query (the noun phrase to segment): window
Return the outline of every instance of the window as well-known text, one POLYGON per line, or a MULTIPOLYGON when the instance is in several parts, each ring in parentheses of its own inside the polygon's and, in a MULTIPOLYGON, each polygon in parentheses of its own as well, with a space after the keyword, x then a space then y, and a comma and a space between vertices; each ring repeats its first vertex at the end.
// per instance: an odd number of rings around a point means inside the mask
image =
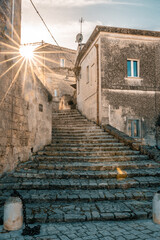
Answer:
POLYGON ((65 67, 65 59, 61 58, 60 61, 60 67, 65 67))
POLYGON ((91 67, 91 86, 92 84, 93 83, 95 82, 95 65, 94 63, 91 67))
POLYGON ((89 66, 87 66, 87 83, 89 83, 89 66))
POLYGON ((43 105, 41 104, 39 104, 39 111, 42 112, 43 112, 43 105))
POLYGON ((130 77, 139 77, 139 61, 137 60, 127 60, 127 76, 130 77))
POLYGON ((140 137, 141 133, 140 135, 140 120, 129 119, 128 122, 128 135, 134 138, 136 138, 140 137))
POLYGON ((80 93, 80 79, 78 79, 78 96, 80 93))
POLYGON ((54 92, 54 96, 57 97, 57 90, 55 88, 54 92))

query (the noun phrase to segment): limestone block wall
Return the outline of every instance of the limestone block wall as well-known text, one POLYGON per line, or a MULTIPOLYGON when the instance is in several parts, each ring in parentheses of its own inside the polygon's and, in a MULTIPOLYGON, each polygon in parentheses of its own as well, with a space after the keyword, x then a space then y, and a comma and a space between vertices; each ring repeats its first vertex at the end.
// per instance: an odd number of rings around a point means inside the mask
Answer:
MULTIPOLYGON (((27 71, 28 75, 24 78, 24 68, 21 72, 17 77, 13 84, 13 80, 18 70, 18 67, 16 67, 11 71, 6 74, 0 80, 0 175, 5 172, 13 170, 19 162, 23 161, 27 161, 33 152, 37 151, 38 149, 42 149, 44 145, 49 144, 51 141, 52 115, 51 96, 39 80, 36 80, 32 78, 29 70, 27 71)), ((6 71, 11 65, 12 67, 13 61, 2 64, 0 71, 0 75, 6 71)), ((0 61, 6 60, 8 56, 2 55, 0 57, 0 61)), ((1 45, 1 49, 3 48, 1 45)))
POLYGON ((22 94, 27 106, 28 129, 29 133, 29 144, 28 146, 31 151, 35 152, 40 149, 41 149, 46 145, 51 143, 52 123, 52 97, 51 95, 38 78, 33 79, 31 73, 28 69, 28 72, 26 76, 26 80, 23 84, 23 92, 22 94))
POLYGON ((21 0, 8 0, 10 1, 2 0, 0 3, 0 74, 0 175, 5 172, 13 170, 17 165, 20 162, 28 160, 32 153, 40 149, 45 145, 51 143, 52 115, 52 107, 50 102, 52 97, 40 81, 32 75, 30 69, 25 67, 26 63, 21 67, 23 62, 21 59, 16 65, 16 62, 20 59, 19 48, 21 29, 21 0), (19 55, 16 59, 15 57, 19 55))
MULTIPOLYGON (((156 114, 155 97, 155 92, 151 92, 147 93, 143 91, 139 92, 132 90, 128 91, 108 90, 102 90, 103 99, 105 99, 102 104, 102 109, 103 115, 105 112, 105 118, 102 119, 102 125, 108 123, 119 130, 129 135, 128 128, 128 120, 135 119, 140 121, 140 136, 145 144, 156 145, 156 141, 155 136, 156 132, 156 128, 155 124, 157 116, 156 114)), ((160 97, 157 96, 157 100, 160 100, 160 97)))
POLYGON ((156 127, 155 125, 160 109, 158 102, 160 98, 159 87, 160 82, 159 73, 160 64, 158 56, 159 56, 159 40, 156 41, 152 38, 140 37, 132 36, 132 38, 123 36, 124 37, 109 37, 105 35, 101 37, 101 55, 103 60, 101 64, 101 73, 102 95, 101 124, 109 124, 123 132, 129 135, 128 128, 128 123, 129 119, 135 119, 140 121, 140 137, 145 144, 156 145, 156 127), (139 60, 139 78, 135 79, 129 79, 127 76, 127 58, 131 59, 135 59, 139 60))

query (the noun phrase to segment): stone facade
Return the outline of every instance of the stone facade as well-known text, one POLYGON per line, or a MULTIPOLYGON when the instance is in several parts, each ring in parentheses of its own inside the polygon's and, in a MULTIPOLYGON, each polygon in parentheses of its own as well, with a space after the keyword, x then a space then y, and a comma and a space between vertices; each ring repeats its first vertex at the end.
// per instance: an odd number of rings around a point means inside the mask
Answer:
POLYGON ((131 136, 142 140, 143 143, 151 145, 159 145, 159 127, 155 127, 160 111, 159 103, 160 99, 160 32, 146 31, 130 29, 125 29, 97 26, 86 44, 77 57, 76 68, 80 68, 77 80, 77 100, 80 111, 90 119, 96 121, 102 125, 109 124, 121 131, 131 136), (132 64, 137 64, 138 71, 137 76, 128 76, 128 60, 132 64), (95 66, 93 71, 91 68, 95 66))
POLYGON ((63 109, 72 108, 75 104, 75 94, 76 81, 75 76, 73 71, 76 55, 76 51, 62 47, 44 43, 43 42, 41 46, 35 50, 35 59, 37 66, 35 69, 36 73, 37 71, 37 76, 42 80, 44 84, 49 90, 52 94, 53 98, 53 109, 57 110, 59 109, 63 109), (71 105, 67 103, 74 103, 74 104, 71 104, 71 105))
POLYGON ((33 78, 29 68, 27 69, 26 64, 20 56, 19 51, 20 38, 21 16, 21 0, 17 0, 15 1, 0 1, 0 16, 2 20, 0 24, 0 102, 0 175, 5 172, 14 169, 19 162, 28 160, 29 156, 35 151, 42 148, 45 145, 51 142, 52 112, 50 100, 51 100, 51 96, 41 82, 37 79, 33 78), (39 104, 43 105, 43 112, 39 112, 39 104), (27 72, 27 74, 23 73, 27 72))

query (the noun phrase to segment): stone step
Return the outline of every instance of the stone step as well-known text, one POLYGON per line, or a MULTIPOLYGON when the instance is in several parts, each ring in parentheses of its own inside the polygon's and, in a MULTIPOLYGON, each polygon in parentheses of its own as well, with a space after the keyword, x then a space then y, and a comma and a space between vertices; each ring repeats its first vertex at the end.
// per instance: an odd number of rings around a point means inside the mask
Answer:
MULTIPOLYGON (((90 221, 97 220, 95 221, 108 220, 117 220, 140 219, 144 219, 151 218, 152 206, 152 201, 145 201, 131 200, 126 202, 120 201, 103 201, 105 202, 98 201, 95 203, 90 203, 86 202, 80 203, 79 202, 75 203, 64 203, 66 202, 52 203, 30 204, 26 204, 27 223, 37 223, 37 222, 41 223, 62 222, 73 222, 86 221, 90 221)), ((1 222, 2 220, 2 216, 0 216, 1 222)))
POLYGON ((127 150, 118 150, 116 151, 89 151, 91 152, 84 151, 86 152, 78 151, 40 151, 37 153, 38 155, 53 156, 66 156, 64 157, 70 156, 74 156, 72 157, 76 156, 78 157, 81 156, 98 156, 96 157, 103 156, 114 156, 119 155, 117 156, 130 155, 139 155, 140 153, 139 151, 127 150))
POLYGON ((86 120, 80 121, 75 120, 73 121, 70 120, 66 121, 60 121, 61 120, 54 122, 53 120, 52 125, 53 128, 58 127, 56 128, 61 127, 65 127, 69 126, 71 127, 75 127, 84 126, 82 127, 86 126, 90 126, 90 122, 89 124, 87 120, 85 121, 86 120))
POLYGON ((85 117, 78 113, 73 113, 71 114, 53 114, 52 117, 54 119, 70 118, 82 118, 85 119, 83 118, 87 119, 85 117))
POLYGON ((99 146, 99 147, 94 146, 90 147, 86 147, 85 145, 82 147, 76 146, 78 147, 70 146, 60 146, 54 145, 56 146, 49 146, 44 148, 44 151, 65 151, 63 152, 68 151, 77 151, 82 152, 93 151, 91 150, 96 151, 114 151, 129 150, 130 148, 126 146, 112 146, 108 147, 110 146, 103 147, 99 146))
POLYGON ((60 130, 58 129, 67 130, 77 130, 81 129, 79 130, 95 129, 100 129, 96 124, 92 124, 87 122, 83 124, 75 124, 77 125, 73 124, 68 125, 70 124, 62 124, 64 125, 56 123, 52 124, 53 125, 53 129, 57 129, 60 130))
POLYGON ((3 183, 0 183, 0 190, 25 189, 23 190, 32 189, 44 189, 42 190, 50 189, 54 189, 52 190, 59 189, 64 189, 62 190, 69 189, 86 189, 90 190, 97 189, 122 189, 151 187, 160 187, 160 177, 155 177, 148 176, 144 177, 138 177, 130 178, 124 179, 126 178, 114 179, 110 180, 110 179, 60 179, 45 179, 29 178, 31 179, 23 178, 11 177, 3 181, 3 183))
POLYGON ((55 128, 67 128, 67 126, 71 128, 73 127, 75 128, 79 127, 80 129, 80 127, 85 128, 83 127, 91 128, 89 127, 94 127, 98 126, 94 124, 92 125, 86 120, 81 121, 75 120, 66 120, 64 121, 58 120, 56 121, 52 121, 52 127, 55 128))
POLYGON ((119 168, 115 169, 117 170, 104 170, 106 171, 98 170, 94 171, 88 170, 61 170, 34 170, 32 169, 28 170, 22 170, 15 172, 14 172, 12 176, 17 178, 42 179, 115 179, 113 178, 120 179, 124 179, 127 181, 128 178, 140 177, 144 177, 153 176, 160 177, 160 170, 158 169, 151 169, 153 168, 147 169, 128 169, 122 170, 119 168))
MULTIPOLYGON (((35 169, 35 171, 42 170, 64 170, 68 171, 77 170, 81 170, 104 171, 109 170, 107 171, 117 170, 117 168, 122 170, 133 169, 145 169, 149 171, 150 171, 150 168, 157 168, 157 171, 159 171, 160 164, 157 163, 149 160, 145 160, 147 161, 140 161, 122 162, 118 162, 118 161, 114 163, 112 162, 98 162, 94 163, 84 162, 75 162, 71 163, 63 162, 56 162, 51 164, 51 163, 46 161, 45 163, 42 161, 34 162, 30 162, 23 164, 19 164, 17 170, 19 170, 23 171, 28 170, 28 174, 31 169, 35 169)), ((155 174, 152 171, 151 175, 155 174)))
POLYGON ((101 132, 94 133, 90 132, 83 133, 79 132, 81 133, 76 132, 78 133, 69 132, 71 133, 62 133, 52 132, 52 137, 66 139, 64 138, 73 139, 71 138, 76 139, 86 139, 90 138, 88 139, 92 138, 90 139, 100 138, 104 139, 105 138, 109 138, 113 139, 113 136, 109 135, 111 134, 108 134, 101 132))
POLYGON ((55 116, 68 115, 80 115, 81 117, 80 111, 79 113, 76 109, 75 111, 71 110, 73 111, 59 112, 53 112, 52 115, 55 116))
POLYGON ((57 123, 55 122, 62 123, 67 122, 80 123, 80 124, 88 122, 86 123, 90 123, 86 118, 80 117, 67 117, 65 118, 58 118, 56 119, 52 118, 53 123, 57 123))
POLYGON ((97 147, 99 148, 104 147, 108 148, 106 147, 116 147, 125 146, 124 143, 116 142, 107 142, 105 143, 87 143, 83 144, 69 143, 57 143, 46 146, 47 147, 64 147, 68 148, 72 147, 79 148, 89 148, 87 147, 92 148, 97 147))
MULTIPOLYGON (((90 127, 90 124, 87 122, 70 121, 66 121, 62 122, 58 121, 59 122, 52 122, 52 127, 55 128, 60 128, 58 127, 65 128, 63 127, 67 128, 67 127, 69 128, 76 127, 74 128, 79 127, 90 127)), ((94 126, 96 126, 95 124, 94 126)))
POLYGON ((78 109, 66 109, 62 110, 53 110, 53 113, 62 113, 65 112, 63 113, 72 112, 76 112, 80 113, 78 109))
POLYGON ((89 121, 85 118, 83 117, 63 117, 61 118, 52 118, 52 122, 54 123, 59 122, 57 123, 69 122, 67 121, 72 122, 77 122, 81 123, 85 122, 84 123, 89 121))
POLYGON ((79 114, 67 114, 69 115, 65 114, 60 114, 62 115, 59 114, 57 115, 52 115, 52 119, 57 119, 55 120, 64 119, 75 119, 73 118, 78 119, 86 119, 88 121, 85 117, 79 114))
POLYGON ((105 143, 109 142, 109 143, 113 142, 117 142, 117 139, 113 138, 105 138, 101 139, 103 138, 97 139, 89 139, 91 138, 85 139, 78 139, 80 140, 76 139, 75 140, 73 139, 62 139, 58 138, 60 139, 56 138, 58 139, 53 138, 52 141, 52 143, 72 143, 70 144, 75 143, 81 144, 92 143, 97 143, 102 144, 100 143, 105 143))
POLYGON ((90 136, 89 137, 99 136, 103 137, 104 136, 111 136, 113 139, 113 135, 112 137, 109 133, 106 133, 101 131, 97 131, 87 130, 89 131, 78 132, 80 131, 74 132, 66 132, 52 131, 52 135, 61 137, 65 137, 64 138, 69 136, 69 137, 71 136, 72 138, 72 136, 77 138, 77 137, 81 138, 82 136, 82 138, 90 136))
POLYGON ((69 134, 67 133, 72 134, 70 133, 77 134, 84 134, 89 133, 94 134, 92 133, 97 134, 97 133, 110 134, 106 132, 104 132, 104 130, 99 128, 96 126, 93 127, 91 127, 79 128, 81 129, 77 128, 72 128, 68 129, 68 128, 63 129, 53 128, 52 131, 53 132, 60 134, 69 134))
MULTIPOLYGON (((90 202, 101 201, 105 201, 126 200, 152 200, 154 195, 159 189, 157 186, 157 188, 153 188, 147 187, 149 188, 135 188, 135 190, 129 189, 115 189, 107 190, 103 189, 99 190, 70 190, 72 189, 66 190, 33 190, 18 190, 19 193, 23 196, 24 200, 28 203, 36 203, 34 202, 40 203, 58 201, 73 202, 77 201, 81 202, 86 201, 90 202)), ((5 191, 0 191, 0 206, 3 206, 5 202, 10 196, 12 194, 13 190, 3 190, 5 191)))
POLYGON ((50 162, 57 161, 63 161, 72 162, 76 161, 93 162, 99 162, 105 161, 103 162, 114 161, 127 161, 144 160, 144 161, 150 158, 146 155, 132 155, 110 156, 89 156, 85 157, 81 156, 77 157, 78 156, 54 156, 36 155, 32 158, 40 161, 40 160, 47 161, 52 161, 50 162))
POLYGON ((94 139, 93 140, 97 139, 100 140, 110 139, 113 139, 113 136, 105 134, 106 135, 92 135, 80 136, 76 135, 78 136, 71 135, 67 135, 64 137, 60 135, 58 135, 52 134, 52 138, 56 139, 54 140, 61 139, 66 141, 67 139, 68 141, 76 139, 74 140, 86 140, 87 142, 88 138, 90 140, 94 139))

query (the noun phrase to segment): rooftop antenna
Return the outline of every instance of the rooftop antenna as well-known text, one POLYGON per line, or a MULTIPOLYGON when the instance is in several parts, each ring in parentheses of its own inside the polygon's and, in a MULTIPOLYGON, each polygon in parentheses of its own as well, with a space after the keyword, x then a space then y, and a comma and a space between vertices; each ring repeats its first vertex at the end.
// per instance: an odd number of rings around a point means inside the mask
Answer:
POLYGON ((80 25, 80 32, 82 35, 82 28, 84 21, 85 20, 81 17, 80 21, 79 19, 80 25))
POLYGON ((79 20, 80 24, 80 32, 81 33, 77 34, 76 38, 76 42, 78 42, 78 44, 81 44, 83 40, 82 29, 83 24, 84 20, 81 16, 81 19, 79 20))

